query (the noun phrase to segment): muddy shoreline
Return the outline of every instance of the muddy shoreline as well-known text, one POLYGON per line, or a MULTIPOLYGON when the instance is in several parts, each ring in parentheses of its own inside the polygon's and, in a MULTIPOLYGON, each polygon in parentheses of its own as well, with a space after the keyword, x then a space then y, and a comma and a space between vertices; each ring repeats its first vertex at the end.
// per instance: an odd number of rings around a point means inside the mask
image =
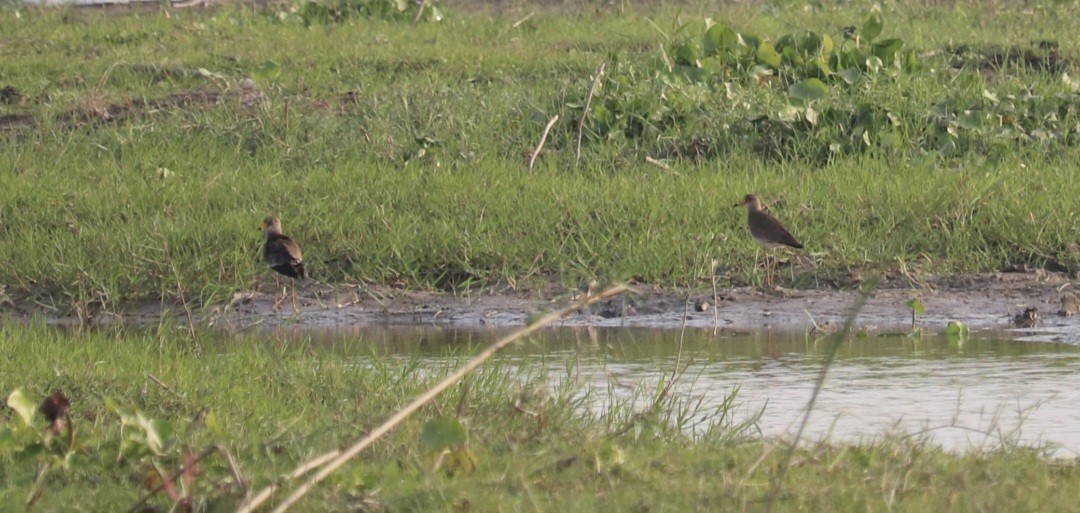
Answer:
MULTIPOLYGON (((241 331, 287 327, 293 330, 358 329, 381 326, 436 326, 464 329, 520 327, 536 316, 564 306, 583 292, 552 289, 543 293, 488 290, 467 295, 399 290, 383 287, 344 285, 330 286, 314 284, 301 289, 295 310, 289 297, 275 305, 275 296, 267 291, 239 291, 229 303, 195 311, 181 304, 145 303, 131 306, 124 313, 95 317, 94 324, 155 325, 170 317, 180 322, 229 331, 241 331)), ((908 300, 919 297, 926 309, 917 324, 927 333, 943 332, 950 321, 961 321, 974 330, 1008 330, 1014 338, 1080 344, 1080 316, 1075 316, 1079 291, 1065 274, 1038 271, 931 277, 916 282, 905 276, 886 274, 866 302, 855 323, 857 332, 907 332, 912 320, 908 300), (1031 326, 1018 327, 1015 317, 1029 308, 1037 308, 1038 320, 1031 326)), ((631 327, 667 329, 690 328, 714 329, 728 332, 833 330, 839 327, 860 293, 855 289, 792 289, 764 290, 748 287, 718 288, 715 299, 711 289, 688 292, 639 287, 635 291, 588 307, 561 320, 559 326, 631 327)), ((78 318, 51 316, 37 307, 14 308, 15 318, 43 317, 52 324, 78 324, 78 318)))

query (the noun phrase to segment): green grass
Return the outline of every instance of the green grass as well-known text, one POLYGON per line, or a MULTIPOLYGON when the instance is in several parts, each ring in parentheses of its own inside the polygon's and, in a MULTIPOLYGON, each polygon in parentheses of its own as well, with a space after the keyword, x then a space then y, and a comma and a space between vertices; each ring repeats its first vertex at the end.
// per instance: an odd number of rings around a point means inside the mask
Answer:
MULTIPOLYGON (((184 446, 197 452, 213 443, 228 448, 252 486, 260 489, 308 458, 356 440, 456 364, 450 357, 445 371, 424 366, 420 359, 373 353, 357 357, 356 346, 333 347, 273 334, 227 339, 206 336, 195 340, 170 325, 150 332, 66 332, 47 327, 7 324, 0 327, 0 381, 5 395, 17 387, 36 401, 59 388, 71 399, 77 443, 66 468, 53 466, 34 511, 115 511, 128 508, 143 492, 143 482, 155 466, 176 469, 184 446), (122 437, 119 417, 106 407, 108 397, 124 410, 143 412, 165 436, 161 455, 149 454, 136 426, 127 426, 122 437)), ((470 511, 763 511, 784 452, 729 421, 695 438, 678 429, 676 419, 710 417, 715 422, 727 411, 695 411, 692 399, 664 395, 653 412, 638 415, 628 401, 593 390, 593 399, 607 399, 613 407, 606 413, 592 413, 583 406, 571 357, 528 363, 532 371, 518 375, 511 360, 498 360, 439 398, 332 477, 299 505, 301 511, 457 511, 469 504, 470 511), (449 476, 436 470, 419 437, 424 422, 441 415, 459 416, 469 431, 469 448, 480 463, 474 472, 449 476), (550 378, 561 378, 562 385, 549 390, 550 378)), ((774 511, 1070 511, 1080 480, 1075 462, 1047 459, 1040 450, 1006 445, 992 452, 946 453, 919 438, 883 438, 875 442, 841 445, 819 443, 797 450, 777 498, 774 511)), ((66 454, 59 438, 44 450, 31 444, 45 424, 39 417, 28 431, 12 410, 3 410, 0 423, 0 511, 21 511, 39 466, 52 453, 66 454)), ((234 489, 213 484, 227 475, 223 461, 213 458, 202 465, 192 493, 199 511, 232 511, 237 499, 234 489)), ((662 387, 642 382, 637 393, 648 405, 662 387)), ((160 496, 151 503, 167 509, 168 501, 160 496)))
POLYGON ((724 284, 758 283, 760 272, 749 269, 756 248, 745 234, 743 213, 729 206, 745 193, 755 191, 808 247, 812 263, 785 277, 788 286, 815 286, 819 278, 844 269, 892 267, 951 273, 993 270, 1009 264, 1075 266, 1080 185, 1074 178, 1078 158, 1074 111, 1051 123, 1054 140, 1021 141, 986 128, 960 133, 958 155, 938 155, 930 108, 939 101, 976 108, 984 89, 1002 97, 1068 95, 1072 88, 1061 76, 1010 67, 991 80, 974 70, 950 71, 942 50, 952 44, 1026 45, 1033 39, 1056 39, 1065 58, 1080 55, 1079 43, 1066 35, 1080 20, 1068 4, 988 9, 976 5, 882 4, 886 36, 901 38, 920 55, 920 72, 883 77, 861 89, 834 89, 821 105, 844 109, 862 101, 894 111, 902 126, 881 136, 895 144, 818 161, 811 157, 838 134, 831 127, 780 141, 781 159, 761 156, 748 117, 776 114, 786 103, 782 88, 757 88, 733 79, 734 98, 719 84, 664 85, 655 75, 669 38, 692 37, 697 25, 678 33, 678 24, 711 17, 738 29, 774 38, 801 28, 835 34, 844 25, 861 23, 872 7, 860 3, 813 8, 797 3, 780 6, 652 6, 645 10, 540 12, 514 30, 515 17, 463 13, 440 23, 407 23, 351 18, 345 23, 307 28, 294 17, 245 8, 109 16, 74 10, 0 10, 0 85, 12 85, 25 99, 21 105, 0 105, 0 114, 34 115, 37 126, 0 133, 0 291, 13 300, 33 299, 75 310, 119 310, 134 299, 217 301, 266 277, 259 260, 257 223, 268 213, 281 216, 286 232, 300 242, 313 275, 325 281, 399 282, 414 288, 457 288, 502 282, 525 288, 557 281, 571 286, 596 278, 631 278, 670 287, 700 284, 716 259, 724 284), (661 91, 683 120, 650 139, 586 136, 579 169, 573 167, 576 111, 598 66, 613 56, 630 69, 614 70, 655 99, 661 91), (282 66, 277 81, 261 84, 269 102, 263 107, 241 107, 236 83, 270 58, 282 66), (220 103, 110 111, 111 121, 102 120, 102 108, 193 91, 222 96, 220 103), (533 172, 524 166, 548 118, 562 116, 533 172), (643 162, 645 155, 668 159, 668 171, 643 162))

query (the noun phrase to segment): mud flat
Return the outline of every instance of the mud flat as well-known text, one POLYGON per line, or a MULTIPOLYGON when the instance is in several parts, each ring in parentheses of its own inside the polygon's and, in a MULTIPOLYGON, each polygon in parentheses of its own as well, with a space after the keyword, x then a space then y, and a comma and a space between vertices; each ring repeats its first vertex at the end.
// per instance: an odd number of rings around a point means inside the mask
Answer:
MULTIPOLYGON (((101 324, 120 322, 137 325, 158 324, 165 316, 231 331, 283 327, 294 329, 348 329, 392 325, 426 325, 465 328, 510 328, 523 325, 537 315, 560 307, 584 292, 554 288, 543 293, 488 289, 467 295, 390 289, 385 287, 346 285, 329 286, 315 285, 302 288, 295 310, 289 297, 275 304, 275 295, 261 291, 239 291, 229 303, 198 310, 183 305, 148 302, 133 306, 120 314, 94 317, 91 322, 101 324)), ((886 274, 867 301, 856 321, 857 331, 878 332, 907 331, 911 326, 911 310, 905 303, 918 297, 926 309, 916 322, 927 332, 942 332, 950 321, 959 321, 976 330, 1011 330, 1014 336, 1034 340, 1080 343, 1080 317, 1073 317, 1076 307, 1074 285, 1065 274, 1040 272, 992 273, 958 276, 937 276, 916 281, 898 274, 886 274), (1038 318, 1032 326, 1017 327, 1016 316, 1030 308, 1036 309, 1038 318)), ((762 290, 749 287, 726 288, 688 292, 639 287, 635 292, 600 303, 564 318, 561 326, 631 327, 669 329, 685 327, 738 331, 769 329, 782 331, 827 330, 838 328, 859 294, 858 289, 792 289, 762 290)), ((16 316, 26 318, 43 313, 32 308, 16 308, 16 316)), ((53 316, 47 320, 59 324, 78 323, 79 319, 53 316)))

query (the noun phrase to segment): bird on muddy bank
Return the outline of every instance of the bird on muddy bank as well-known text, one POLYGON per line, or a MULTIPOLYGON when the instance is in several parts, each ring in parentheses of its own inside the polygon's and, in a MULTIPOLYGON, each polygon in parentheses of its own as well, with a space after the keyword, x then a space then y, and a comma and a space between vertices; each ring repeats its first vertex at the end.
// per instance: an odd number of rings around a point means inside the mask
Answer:
POLYGON ((273 216, 267 216, 263 221, 260 228, 263 232, 265 239, 263 250, 263 260, 274 271, 292 279, 293 283, 292 292, 294 309, 296 304, 296 281, 306 277, 306 271, 302 259, 302 253, 298 244, 291 238, 283 234, 280 220, 273 216))
MULTIPOLYGON (((779 220, 764 211, 760 200, 755 194, 748 194, 733 207, 745 207, 748 213, 747 220, 748 229, 752 238, 765 249, 766 271, 766 284, 774 287, 774 274, 769 264, 769 249, 786 246, 797 249, 803 248, 802 244, 789 232, 779 220)), ((773 266, 777 259, 773 258, 773 266)))

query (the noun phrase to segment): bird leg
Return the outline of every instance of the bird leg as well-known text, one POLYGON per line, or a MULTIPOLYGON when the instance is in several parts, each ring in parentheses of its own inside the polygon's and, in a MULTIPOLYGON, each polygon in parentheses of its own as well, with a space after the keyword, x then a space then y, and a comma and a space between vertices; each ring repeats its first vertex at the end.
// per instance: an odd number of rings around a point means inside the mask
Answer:
POLYGON ((293 312, 296 313, 297 309, 297 295, 296 291, 297 285, 297 280, 292 278, 292 302, 293 312))
POLYGON ((768 278, 769 286, 773 288, 777 287, 777 255, 772 255, 772 260, 771 264, 766 271, 768 274, 768 278))
POLYGON ((770 263, 769 255, 769 251, 767 250, 765 251, 766 257, 766 285, 769 287, 775 288, 775 276, 774 267, 776 264, 776 257, 772 258, 772 262, 770 263))

